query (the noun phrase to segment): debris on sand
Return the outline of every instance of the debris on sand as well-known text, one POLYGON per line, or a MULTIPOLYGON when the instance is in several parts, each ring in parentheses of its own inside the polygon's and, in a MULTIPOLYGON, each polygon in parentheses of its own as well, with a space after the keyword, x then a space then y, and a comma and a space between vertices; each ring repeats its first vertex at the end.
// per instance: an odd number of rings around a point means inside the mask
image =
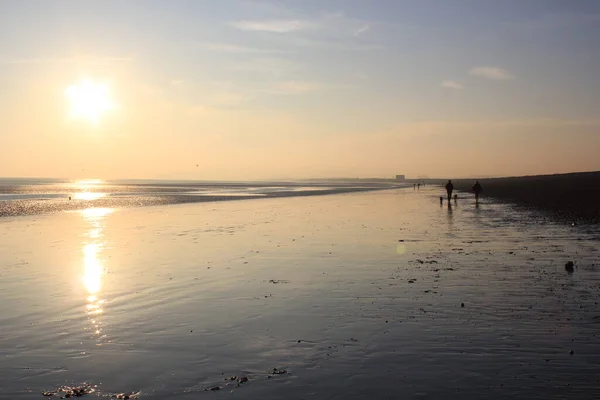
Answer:
POLYGON ((273 368, 272 375, 279 375, 288 374, 287 370, 283 369, 273 368))
POLYGON ((110 397, 113 398, 114 398, 122 400, 126 400, 137 399, 139 396, 140 392, 126 392, 128 393, 124 393, 114 394, 110 397))
POLYGON ((42 392, 42 395, 47 397, 60 396, 61 399, 72 398, 77 397, 81 397, 88 394, 94 393, 96 386, 92 386, 89 384, 85 383, 77 387, 63 386, 59 386, 56 390, 52 391, 46 391, 42 392))
POLYGON ((283 283, 281 284, 289 283, 289 281, 283 280, 279 280, 271 279, 267 282, 274 284, 276 284, 283 283))
POLYGON ((571 261, 570 261, 565 264, 565 270, 568 272, 573 272, 574 270, 574 263, 571 261))
POLYGON ((464 308, 465 306, 465 304, 463 303, 461 303, 461 308, 464 308))
POLYGON ((227 381, 235 381, 239 383, 244 383, 249 381, 249 378, 244 376, 245 377, 239 377, 234 375, 229 378, 224 379, 227 381))

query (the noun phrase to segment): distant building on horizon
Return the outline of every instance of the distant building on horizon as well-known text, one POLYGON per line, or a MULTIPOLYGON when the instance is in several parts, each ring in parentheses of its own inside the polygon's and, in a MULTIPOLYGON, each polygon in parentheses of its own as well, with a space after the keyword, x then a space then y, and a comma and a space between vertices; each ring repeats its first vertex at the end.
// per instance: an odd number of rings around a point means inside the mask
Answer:
POLYGON ((405 181, 405 175, 396 175, 396 176, 395 180, 398 181, 405 181))

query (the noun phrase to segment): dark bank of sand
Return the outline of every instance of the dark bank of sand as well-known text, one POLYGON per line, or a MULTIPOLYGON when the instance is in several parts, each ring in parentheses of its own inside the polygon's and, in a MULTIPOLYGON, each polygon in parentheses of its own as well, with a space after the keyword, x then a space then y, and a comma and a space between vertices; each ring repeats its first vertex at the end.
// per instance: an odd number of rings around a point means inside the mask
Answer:
MULTIPOLYGON (((482 197, 491 197, 511 202, 528 207, 543 210, 570 221, 600 223, 600 172, 584 172, 577 173, 516 177, 479 179, 483 189, 482 197)), ((470 192, 475 179, 453 179, 455 190, 470 192)), ((425 182, 442 184, 442 180, 429 180, 425 182)))

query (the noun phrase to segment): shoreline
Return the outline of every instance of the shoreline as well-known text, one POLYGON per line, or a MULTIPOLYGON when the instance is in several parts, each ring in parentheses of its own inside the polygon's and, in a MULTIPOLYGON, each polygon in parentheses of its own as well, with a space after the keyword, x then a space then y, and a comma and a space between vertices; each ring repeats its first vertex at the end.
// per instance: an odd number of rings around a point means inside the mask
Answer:
MULTIPOLYGON (((484 178, 478 179, 484 189, 480 197, 488 197, 510 202, 528 208, 540 210, 564 220, 575 222, 600 223, 600 172, 575 173, 531 176, 496 178, 484 178)), ((476 179, 452 179, 455 190, 472 193, 472 186, 476 179)), ((432 184, 444 185, 447 180, 437 179, 428 179, 424 180, 409 180, 414 183, 421 182, 432 184)))
POLYGON ((194 203, 219 202, 242 200, 282 198, 293 197, 321 196, 350 193, 354 193, 405 188, 409 185, 389 185, 391 186, 348 187, 350 186, 332 187, 325 189, 290 191, 279 191, 248 195, 206 195, 166 194, 123 196, 107 196, 92 200, 44 199, 32 199, 0 201, 0 218, 7 217, 14 217, 55 213, 66 211, 75 211, 90 208, 131 208, 194 203))

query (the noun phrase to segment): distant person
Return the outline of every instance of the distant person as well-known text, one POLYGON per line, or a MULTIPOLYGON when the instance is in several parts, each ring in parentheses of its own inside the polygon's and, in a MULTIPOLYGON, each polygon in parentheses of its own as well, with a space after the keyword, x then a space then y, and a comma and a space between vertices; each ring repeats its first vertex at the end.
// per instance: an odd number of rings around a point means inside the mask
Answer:
POLYGON ((413 190, 416 190, 416 184, 413 184, 413 190))
POLYGON ((478 181, 476 181, 472 188, 472 189, 475 194, 476 203, 478 203, 480 194, 483 190, 482 187, 478 181))
POLYGON ((443 202, 443 196, 440 196, 440 206, 443 202))
POLYGON ((420 189, 420 183, 417 184, 417 189, 421 190, 420 189))
POLYGON ((448 201, 451 201, 452 197, 452 194, 454 187, 451 181, 452 180, 448 180, 447 184, 445 186, 446 192, 447 190, 448 201))

